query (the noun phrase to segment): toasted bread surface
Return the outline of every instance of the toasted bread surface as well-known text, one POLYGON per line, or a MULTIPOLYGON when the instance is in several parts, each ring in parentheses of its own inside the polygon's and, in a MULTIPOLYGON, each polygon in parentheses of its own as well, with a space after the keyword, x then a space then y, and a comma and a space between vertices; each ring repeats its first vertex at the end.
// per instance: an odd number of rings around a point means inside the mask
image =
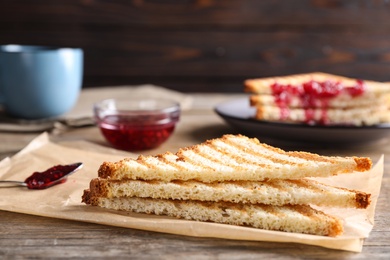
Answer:
POLYGON ((104 162, 98 170, 99 178, 156 180, 167 181, 179 180, 183 181, 194 180, 205 182, 230 181, 262 181, 266 179, 299 179, 305 177, 326 177, 356 171, 368 171, 372 165, 371 159, 364 157, 345 157, 325 156, 304 152, 286 152, 281 149, 261 143, 255 138, 251 138, 241 135, 225 135, 220 138, 209 140, 201 144, 179 150, 176 154, 168 153, 155 156, 140 156, 136 159, 127 158, 117 162, 104 162))

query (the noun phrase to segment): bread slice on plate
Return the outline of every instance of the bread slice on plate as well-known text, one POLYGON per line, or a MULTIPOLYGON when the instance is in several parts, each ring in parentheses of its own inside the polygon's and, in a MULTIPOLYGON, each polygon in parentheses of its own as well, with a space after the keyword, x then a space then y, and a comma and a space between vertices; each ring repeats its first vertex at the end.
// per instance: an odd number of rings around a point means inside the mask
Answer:
POLYGON ((390 84, 386 83, 350 78, 324 73, 317 72, 313 73, 254 79, 249 79, 244 82, 244 90, 252 94, 249 98, 249 102, 251 106, 256 108, 256 113, 253 118, 258 120, 315 125, 370 126, 390 122, 390 84))
POLYGON ((355 86, 360 83, 364 83, 366 87, 365 91, 361 94, 367 95, 365 94, 373 95, 371 94, 379 95, 383 93, 390 93, 389 84, 380 82, 373 81, 356 79, 337 75, 319 72, 313 72, 315 73, 310 73, 290 75, 273 77, 259 78, 252 79, 248 79, 244 81, 244 90, 245 92, 261 94, 273 94, 272 85, 276 83, 282 85, 298 86, 311 81, 320 82, 325 82, 329 81, 342 84, 342 87, 351 88, 355 86))

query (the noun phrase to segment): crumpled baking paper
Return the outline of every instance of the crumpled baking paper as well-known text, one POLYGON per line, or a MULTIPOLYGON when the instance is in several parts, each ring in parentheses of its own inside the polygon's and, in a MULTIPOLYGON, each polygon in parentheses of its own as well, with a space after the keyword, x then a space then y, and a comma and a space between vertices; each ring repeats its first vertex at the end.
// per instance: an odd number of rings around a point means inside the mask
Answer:
MULTIPOLYGON (((355 173, 320 179, 323 183, 335 184, 339 186, 363 191, 372 194, 372 202, 368 209, 322 209, 328 213, 344 219, 345 233, 337 238, 264 230, 246 227, 204 222, 182 220, 163 216, 158 216, 110 210, 83 204, 81 198, 84 189, 88 188, 91 179, 97 177, 97 170, 103 161, 118 161, 125 157, 121 154, 98 153, 87 149, 76 149, 51 142, 48 135, 45 133, 40 135, 22 150, 11 158, 6 158, 0 162, 0 180, 24 180, 35 171, 42 171, 54 165, 61 164, 67 164, 80 161, 84 163, 83 168, 70 176, 65 183, 43 190, 30 190, 24 187, 0 188, 0 210, 71 220, 96 223, 115 226, 197 237, 210 237, 240 240, 299 243, 349 251, 360 252, 363 246, 364 238, 368 237, 373 227, 376 202, 379 195, 383 173, 383 155, 370 172, 355 173)), ((132 157, 133 153, 125 156, 132 157)))

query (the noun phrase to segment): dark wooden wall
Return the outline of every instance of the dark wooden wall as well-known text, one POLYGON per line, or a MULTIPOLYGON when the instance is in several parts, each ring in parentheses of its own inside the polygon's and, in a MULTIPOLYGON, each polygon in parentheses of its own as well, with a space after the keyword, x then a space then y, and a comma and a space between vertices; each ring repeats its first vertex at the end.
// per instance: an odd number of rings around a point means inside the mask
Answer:
POLYGON ((12 43, 80 47, 85 50, 85 66, 84 87, 114 85, 151 83, 186 92, 242 92, 242 81, 247 78, 320 71, 380 81, 390 81, 390 1, 345 0, 74 0, 0 0, 0 44, 12 43))

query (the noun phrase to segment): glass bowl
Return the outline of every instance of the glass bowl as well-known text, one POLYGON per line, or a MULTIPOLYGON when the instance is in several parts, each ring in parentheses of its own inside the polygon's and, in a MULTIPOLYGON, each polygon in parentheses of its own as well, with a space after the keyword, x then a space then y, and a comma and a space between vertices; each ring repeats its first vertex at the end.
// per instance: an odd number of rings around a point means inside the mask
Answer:
POLYGON ((157 147, 163 143, 171 136, 180 117, 180 104, 174 101, 165 99, 106 99, 94 104, 94 114, 96 122, 99 127, 101 132, 105 138, 114 148, 122 150, 132 151, 152 149, 157 147))

